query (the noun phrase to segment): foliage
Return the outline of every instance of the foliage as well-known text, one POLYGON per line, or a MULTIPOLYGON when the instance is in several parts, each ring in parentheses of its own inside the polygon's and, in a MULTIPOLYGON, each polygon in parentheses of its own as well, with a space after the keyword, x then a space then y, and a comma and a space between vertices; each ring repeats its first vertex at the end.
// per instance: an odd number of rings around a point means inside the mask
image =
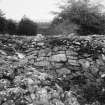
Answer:
POLYGON ((31 20, 25 17, 23 17, 19 23, 17 33, 20 35, 36 35, 37 31, 37 24, 31 20))
POLYGON ((11 35, 16 34, 17 30, 17 26, 15 21, 11 20, 7 20, 6 28, 6 32, 11 35))
POLYGON ((0 9, 0 33, 5 33, 6 25, 6 20, 2 11, 0 9))
POLYGON ((0 10, 0 32, 1 34, 5 34, 16 35, 14 34, 21 35, 36 35, 37 33, 37 24, 31 20, 25 17, 22 18, 20 22, 16 23, 15 21, 11 19, 7 19, 4 17, 4 13, 0 10))
MULTIPOLYGON (((58 14, 57 18, 53 21, 53 24, 57 24, 56 25, 55 27, 60 24, 65 22, 65 21, 69 20, 68 23, 71 24, 75 24, 79 27, 78 28, 73 30, 75 31, 79 34, 81 35, 96 34, 105 34, 105 20, 104 16, 105 17, 103 13, 102 13, 100 9, 100 5, 99 4, 95 5, 93 5, 89 2, 91 1, 86 0, 86 1, 81 0, 75 1, 77 0, 72 1, 74 0, 68 0, 67 4, 63 7, 62 11, 58 14)), ((66 23, 65 27, 67 25, 66 23)))

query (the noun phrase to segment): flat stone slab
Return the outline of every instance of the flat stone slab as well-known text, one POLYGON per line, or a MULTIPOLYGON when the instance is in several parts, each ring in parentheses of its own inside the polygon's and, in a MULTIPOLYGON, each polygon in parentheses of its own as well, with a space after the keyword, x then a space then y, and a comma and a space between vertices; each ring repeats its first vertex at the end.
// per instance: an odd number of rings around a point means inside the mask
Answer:
POLYGON ((51 61, 58 62, 63 62, 61 61, 66 62, 67 60, 67 58, 65 54, 56 54, 58 55, 54 55, 51 57, 51 61))

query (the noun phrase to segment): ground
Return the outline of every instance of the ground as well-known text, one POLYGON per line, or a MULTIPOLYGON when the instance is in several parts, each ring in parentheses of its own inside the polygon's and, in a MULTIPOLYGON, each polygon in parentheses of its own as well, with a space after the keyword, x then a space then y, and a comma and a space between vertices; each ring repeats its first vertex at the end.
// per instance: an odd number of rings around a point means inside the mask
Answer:
POLYGON ((102 35, 82 36, 82 37, 74 35, 74 36, 47 37, 41 36, 33 36, 31 37, 21 36, 1 35, 0 38, 0 105, 104 105, 105 103, 104 99, 105 93, 105 88, 104 84, 105 80, 105 69, 104 71, 105 65, 105 37, 102 35))

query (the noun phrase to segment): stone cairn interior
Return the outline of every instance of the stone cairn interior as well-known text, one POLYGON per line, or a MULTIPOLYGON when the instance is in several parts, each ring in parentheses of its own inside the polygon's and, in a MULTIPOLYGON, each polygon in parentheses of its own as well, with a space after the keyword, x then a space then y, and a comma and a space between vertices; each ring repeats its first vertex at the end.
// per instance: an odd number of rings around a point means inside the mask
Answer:
POLYGON ((56 37, 52 36, 48 37, 42 36, 38 37, 38 36, 29 37, 9 36, 2 36, 1 34, 0 39, 0 105, 105 105, 105 36, 103 35, 78 36, 77 35, 69 36, 56 37))

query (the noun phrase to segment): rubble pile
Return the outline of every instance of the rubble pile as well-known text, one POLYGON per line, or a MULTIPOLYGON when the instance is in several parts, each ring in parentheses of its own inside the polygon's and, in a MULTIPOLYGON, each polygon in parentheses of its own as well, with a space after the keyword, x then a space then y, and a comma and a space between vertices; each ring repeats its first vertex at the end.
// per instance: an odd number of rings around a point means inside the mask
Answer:
POLYGON ((40 40, 35 39, 36 37, 29 38, 23 37, 4 36, 0 36, 0 72, 0 105, 104 105, 105 103, 104 96, 105 98, 105 41, 105 36, 101 35, 90 35, 92 36, 87 36, 57 37, 44 37, 40 40))

